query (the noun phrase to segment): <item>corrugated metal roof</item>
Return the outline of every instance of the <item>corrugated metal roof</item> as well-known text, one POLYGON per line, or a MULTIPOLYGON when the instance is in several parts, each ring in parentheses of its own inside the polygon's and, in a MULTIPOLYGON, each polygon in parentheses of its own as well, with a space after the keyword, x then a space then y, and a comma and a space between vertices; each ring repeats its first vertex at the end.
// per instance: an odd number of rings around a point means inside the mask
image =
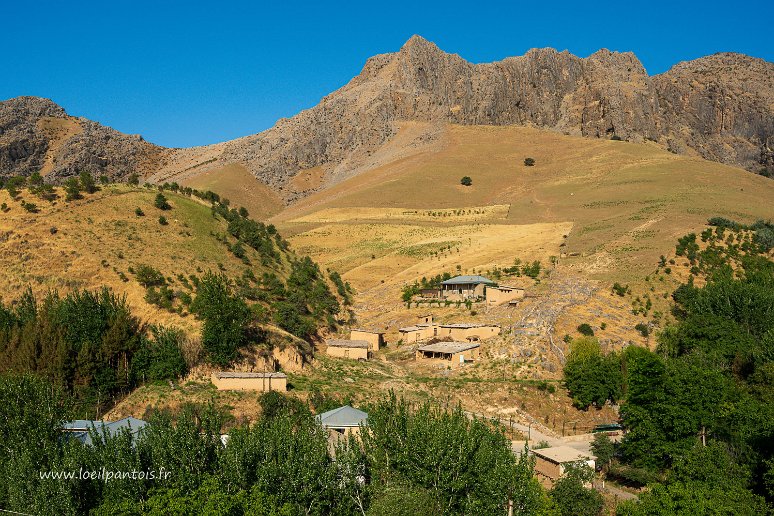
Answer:
POLYGON ((485 277, 478 275, 461 275, 442 282, 443 285, 471 284, 494 284, 494 282, 485 277))
POLYGON ((345 340, 334 339, 330 340, 327 340, 326 343, 328 346, 335 347, 360 348, 369 348, 370 344, 364 340, 345 340))
POLYGON ((63 429, 67 431, 68 435, 77 439, 83 443, 89 445, 93 444, 92 437, 89 431, 93 430, 103 436, 115 436, 119 434, 124 430, 128 430, 133 439, 149 424, 142 420, 130 416, 114 422, 105 421, 81 420, 76 420, 64 423, 63 429))
POLYGON ((440 353, 456 353, 480 347, 480 345, 476 343, 462 342, 436 342, 438 343, 429 344, 416 348, 421 351, 440 353))
POLYGON ((315 417, 320 424, 325 428, 346 428, 357 427, 361 425, 367 424, 368 414, 360 410, 354 408, 348 405, 346 405, 320 414, 315 417))

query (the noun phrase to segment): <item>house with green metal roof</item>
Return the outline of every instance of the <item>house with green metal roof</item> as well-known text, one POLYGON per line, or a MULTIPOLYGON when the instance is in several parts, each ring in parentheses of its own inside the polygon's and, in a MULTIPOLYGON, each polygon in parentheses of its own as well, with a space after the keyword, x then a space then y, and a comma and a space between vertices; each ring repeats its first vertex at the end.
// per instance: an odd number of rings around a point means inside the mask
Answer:
POLYGON ((461 275, 449 279, 441 283, 441 294, 444 299, 455 301, 462 301, 470 299, 484 299, 486 294, 486 286, 495 286, 495 282, 485 277, 478 275, 461 275))

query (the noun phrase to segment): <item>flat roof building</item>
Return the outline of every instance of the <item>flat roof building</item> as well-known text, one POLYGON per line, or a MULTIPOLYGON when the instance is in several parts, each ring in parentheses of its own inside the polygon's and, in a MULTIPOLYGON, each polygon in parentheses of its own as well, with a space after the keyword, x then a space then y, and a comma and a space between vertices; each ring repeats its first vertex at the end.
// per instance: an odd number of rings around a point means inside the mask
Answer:
POLYGON ((350 333, 350 340, 358 340, 367 341, 370 345, 370 350, 377 351, 384 346, 384 338, 385 332, 362 329, 353 329, 350 333))
POLYGON ((211 380, 218 390, 252 390, 262 392, 276 391, 283 392, 287 392, 287 377, 284 373, 276 372, 213 372, 211 376, 211 380))
POLYGON ((488 324, 466 323, 456 323, 452 324, 446 324, 440 325, 437 334, 440 337, 451 337, 454 341, 477 340, 484 340, 499 335, 501 329, 498 325, 488 324))
POLYGON ((535 466, 535 472, 538 479, 544 486, 549 487, 565 473, 568 465, 573 464, 586 464, 593 470, 595 467, 595 461, 593 457, 585 453, 568 446, 558 446, 547 448, 529 450, 536 457, 535 466))
POLYGON ((450 366, 455 368, 466 363, 477 359, 480 345, 476 343, 468 342, 438 342, 418 347, 416 351, 415 356, 417 360, 428 359, 435 359, 450 362, 450 366))
POLYGON ((344 358, 359 360, 368 360, 370 351, 372 344, 365 340, 352 340, 330 339, 326 341, 326 354, 331 357, 344 358))

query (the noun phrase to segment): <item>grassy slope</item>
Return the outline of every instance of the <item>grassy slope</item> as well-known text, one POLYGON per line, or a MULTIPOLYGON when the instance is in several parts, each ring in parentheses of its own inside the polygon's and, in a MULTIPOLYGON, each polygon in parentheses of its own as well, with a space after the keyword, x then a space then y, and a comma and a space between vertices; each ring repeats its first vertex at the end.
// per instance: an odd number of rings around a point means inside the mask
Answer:
POLYGON ((645 265, 649 266, 672 247, 675 239, 688 231, 700 228, 709 216, 719 215, 747 222, 772 216, 770 207, 774 202, 774 181, 731 167, 695 158, 674 155, 655 145, 579 138, 524 127, 468 127, 452 126, 437 150, 393 162, 313 195, 273 218, 287 234, 311 229, 315 224, 295 224, 290 221, 326 208, 353 207, 425 208, 432 209, 508 204, 511 208, 499 224, 573 223, 567 247, 568 252, 595 253, 595 261, 605 260, 607 265, 594 271, 596 277, 625 279, 645 265), (458 182, 464 174, 473 178, 473 187, 462 187, 458 182), (524 167, 523 160, 527 157, 535 158, 536 167, 524 167))
POLYGON ((241 165, 237 164, 230 164, 223 167, 209 170, 191 178, 182 180, 182 184, 203 191, 209 190, 216 192, 222 197, 228 198, 233 205, 246 207, 254 220, 262 220, 280 212, 283 206, 281 199, 269 188, 260 182, 241 165))

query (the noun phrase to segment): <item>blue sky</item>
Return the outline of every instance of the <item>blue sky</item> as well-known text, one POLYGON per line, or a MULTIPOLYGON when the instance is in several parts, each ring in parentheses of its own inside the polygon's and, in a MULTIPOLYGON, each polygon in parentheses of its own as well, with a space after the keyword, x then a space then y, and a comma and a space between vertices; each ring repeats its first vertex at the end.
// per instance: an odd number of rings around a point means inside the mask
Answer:
POLYGON ((188 146, 212 143, 258 132, 272 126, 276 120, 309 107, 356 75, 370 55, 398 50, 412 34, 420 34, 446 50, 474 62, 486 62, 524 53, 528 48, 549 46, 585 57, 600 48, 635 52, 651 74, 663 72, 676 62, 722 51, 735 51, 774 61, 774 46, 770 23, 774 16, 774 2, 752 1, 735 4, 709 2, 573 2, 422 2, 382 1, 365 8, 362 3, 300 2, 124 2, 7 2, 2 7, 3 29, 0 33, 0 46, 3 50, 0 99, 29 94, 51 98, 73 115, 88 117, 127 133, 139 133, 152 142, 168 146, 188 146))

